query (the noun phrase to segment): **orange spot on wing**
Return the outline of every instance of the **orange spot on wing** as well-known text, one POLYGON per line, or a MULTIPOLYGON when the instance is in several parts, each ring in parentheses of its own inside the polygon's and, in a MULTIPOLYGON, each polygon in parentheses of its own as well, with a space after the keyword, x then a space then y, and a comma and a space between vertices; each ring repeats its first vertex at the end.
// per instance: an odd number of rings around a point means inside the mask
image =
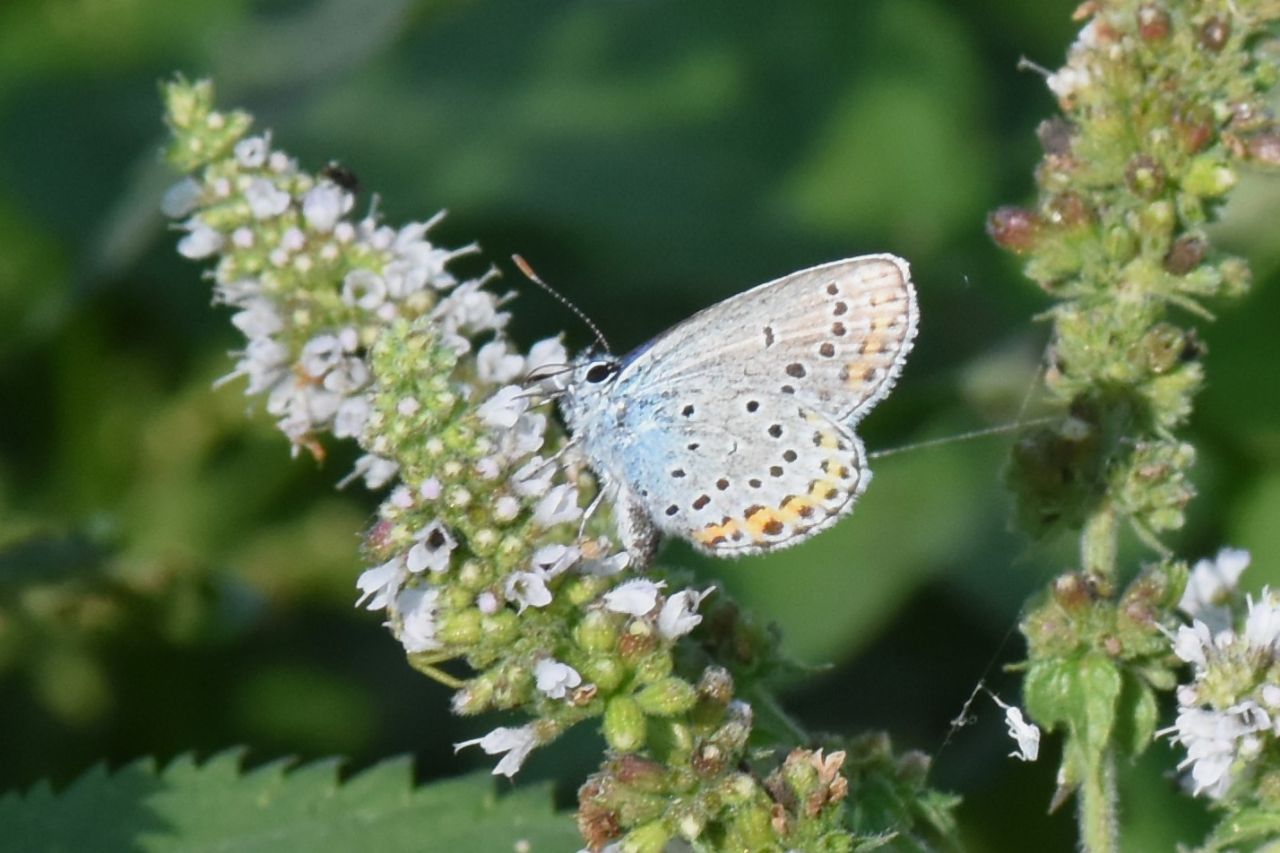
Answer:
POLYGON ((741 529, 739 524, 735 519, 726 518, 721 524, 709 524, 694 533, 694 538, 704 546, 713 547, 733 538, 741 529))
POLYGON ((779 516, 784 523, 795 524, 801 519, 810 516, 817 505, 811 498, 792 495, 783 501, 780 511, 779 516))

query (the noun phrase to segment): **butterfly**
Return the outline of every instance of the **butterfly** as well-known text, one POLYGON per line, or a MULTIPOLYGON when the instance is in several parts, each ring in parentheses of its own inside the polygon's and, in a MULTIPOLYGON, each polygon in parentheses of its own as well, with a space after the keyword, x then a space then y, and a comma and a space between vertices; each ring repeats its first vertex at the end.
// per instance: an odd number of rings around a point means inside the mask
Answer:
POLYGON ((693 315, 622 358, 590 351, 575 359, 559 405, 574 441, 599 480, 603 496, 613 504, 618 535, 635 565, 650 562, 663 534, 685 538, 701 551, 718 556, 754 554, 800 543, 830 526, 850 511, 870 480, 865 449, 853 428, 894 387, 917 332, 918 308, 907 262, 893 255, 875 253, 810 267, 732 296, 693 315))

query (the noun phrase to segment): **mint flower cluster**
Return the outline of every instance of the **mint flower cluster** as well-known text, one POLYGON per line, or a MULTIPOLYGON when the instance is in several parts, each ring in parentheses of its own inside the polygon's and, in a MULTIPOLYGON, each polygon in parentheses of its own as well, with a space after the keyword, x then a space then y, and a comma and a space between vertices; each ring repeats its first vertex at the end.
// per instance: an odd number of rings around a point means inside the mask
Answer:
MULTIPOLYGON (((1028 645, 1023 697, 1034 721, 1067 735, 1054 806, 1079 793, 1081 845, 1093 851, 1116 850, 1116 757, 1143 751, 1158 730, 1158 692, 1175 690, 1179 661, 1193 665, 1194 683, 1176 689, 1180 708, 1174 738, 1187 748, 1193 790, 1220 797, 1222 807, 1239 808, 1237 774, 1269 748, 1263 733, 1274 716, 1265 668, 1252 670, 1254 693, 1238 678, 1219 693, 1226 659, 1240 654, 1268 658, 1269 630, 1179 626, 1176 614, 1207 584, 1202 567, 1189 571, 1160 537, 1184 526, 1196 448, 1181 436, 1204 378, 1205 347, 1190 322, 1211 322, 1210 302, 1241 297, 1251 286, 1246 262, 1213 249, 1206 229, 1245 169, 1280 166, 1280 132, 1267 95, 1280 77, 1271 29, 1280 17, 1280 5, 1267 0, 1088 0, 1075 11, 1083 25, 1062 69, 1044 74, 1062 113, 1037 129, 1045 153, 1035 173, 1038 195, 1032 205, 1001 207, 987 221, 994 242, 1025 259, 1024 272, 1053 302, 1043 316, 1053 324, 1042 375, 1053 420, 1019 439, 1006 472, 1022 526, 1039 539, 1063 530, 1079 533, 1079 566, 1059 576, 1025 613, 1021 626, 1028 645), (1156 558, 1131 569, 1120 565, 1120 537, 1131 532, 1156 558)), ((1252 606, 1251 625, 1270 624, 1271 596, 1266 592, 1252 606)))
MULTIPOLYGON (((323 460, 327 439, 354 439, 363 452, 348 477, 386 495, 365 538, 355 603, 382 616, 414 667, 454 688, 453 712, 514 711, 527 720, 457 744, 497 756, 494 773, 512 777, 534 751, 582 720, 598 719, 610 753, 580 793, 579 824, 590 849, 659 851, 672 839, 711 844, 736 838, 751 849, 852 849, 859 839, 912 830, 913 823, 941 832, 954 801, 924 788, 923 756, 894 757, 882 739, 858 767, 868 792, 897 792, 874 821, 843 805, 852 787, 839 743, 827 751, 749 748, 758 709, 736 697, 738 679, 759 682, 779 665, 775 638, 709 585, 690 586, 682 573, 636 566, 616 542, 606 505, 593 512, 599 489, 575 446, 549 411, 574 365, 558 337, 520 349, 507 336, 509 296, 493 291, 494 271, 470 278, 455 272, 457 260, 478 250, 440 248, 429 237, 436 218, 396 227, 367 212, 341 168, 309 173, 252 128, 247 114, 215 110, 211 83, 177 80, 164 86, 173 163, 187 175, 166 194, 162 209, 178 223, 180 254, 210 264, 216 302, 227 306, 246 340, 226 381, 244 379, 247 395, 261 400, 292 448, 323 460)), ((775 727, 784 717, 770 701, 766 708, 775 727)))
POLYGON ((1236 584, 1251 560, 1247 552, 1226 548, 1213 560, 1200 560, 1194 568, 1179 608, 1191 621, 1177 629, 1173 643, 1174 654, 1191 667, 1192 680, 1177 688, 1178 712, 1174 725, 1163 732, 1187 750, 1180 768, 1189 769, 1187 781, 1192 793, 1222 800, 1233 796, 1257 803, 1274 813, 1280 806, 1280 767, 1275 766, 1280 753, 1280 594, 1265 587, 1257 597, 1241 596, 1236 584))
POLYGON ((528 752, 578 720, 604 713, 609 699, 642 691, 669 678, 671 645, 700 622, 697 610, 711 589, 666 590, 665 581, 623 578, 627 560, 608 536, 588 532, 582 507, 585 476, 545 406, 569 363, 563 344, 553 337, 520 352, 505 335, 507 298, 487 286, 496 275, 459 279, 450 266, 476 247, 451 250, 435 245, 427 235, 439 217, 394 228, 371 213, 356 216, 356 194, 334 178, 306 173, 263 134, 251 135, 248 116, 214 110, 211 84, 178 82, 164 89, 174 138, 170 159, 191 174, 168 191, 162 207, 183 232, 178 251, 189 259, 214 261, 215 300, 234 309, 232 321, 247 339, 227 380, 244 377, 247 395, 259 397, 293 447, 323 458, 325 437, 355 439, 364 451, 350 477, 388 491, 363 548, 370 567, 357 579, 358 605, 381 612, 415 665, 458 687, 453 708, 467 714, 498 708, 527 708, 540 720, 519 730, 500 729, 476 742, 490 753, 506 753, 497 771, 512 775, 528 752), (478 674, 461 680, 436 667, 460 657, 478 674), (617 648, 624 639, 645 650, 626 658, 617 648))

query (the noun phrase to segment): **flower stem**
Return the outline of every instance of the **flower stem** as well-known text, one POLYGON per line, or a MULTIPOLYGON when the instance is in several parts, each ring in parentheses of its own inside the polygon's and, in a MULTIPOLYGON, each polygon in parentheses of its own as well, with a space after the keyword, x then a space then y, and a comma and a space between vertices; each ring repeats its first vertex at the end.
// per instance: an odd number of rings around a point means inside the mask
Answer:
POLYGON ((1102 753, 1086 775, 1079 792, 1079 812, 1078 816, 1081 844, 1081 849, 1090 853, 1112 853, 1118 849, 1116 812, 1115 765, 1113 751, 1108 749, 1102 753))
POLYGON ((786 734, 788 740, 798 745, 809 744, 812 740, 810 733, 783 708, 771 691, 762 685, 756 684, 748 688, 747 692, 760 728, 786 734))

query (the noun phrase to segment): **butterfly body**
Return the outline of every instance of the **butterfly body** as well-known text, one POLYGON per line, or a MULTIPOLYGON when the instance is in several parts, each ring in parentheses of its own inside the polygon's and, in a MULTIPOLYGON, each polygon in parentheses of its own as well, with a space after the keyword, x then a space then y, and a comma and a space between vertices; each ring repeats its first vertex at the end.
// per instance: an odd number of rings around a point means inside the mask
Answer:
POLYGON ((561 403, 569 429, 614 505, 620 539, 636 562, 651 559, 662 533, 683 537, 705 552, 723 556, 756 553, 795 544, 830 526, 849 511, 870 480, 863 445, 853 431, 857 422, 894 384, 915 336, 918 312, 906 262, 891 255, 869 255, 812 267, 733 296, 688 318, 622 360, 591 354, 578 358, 561 403))

